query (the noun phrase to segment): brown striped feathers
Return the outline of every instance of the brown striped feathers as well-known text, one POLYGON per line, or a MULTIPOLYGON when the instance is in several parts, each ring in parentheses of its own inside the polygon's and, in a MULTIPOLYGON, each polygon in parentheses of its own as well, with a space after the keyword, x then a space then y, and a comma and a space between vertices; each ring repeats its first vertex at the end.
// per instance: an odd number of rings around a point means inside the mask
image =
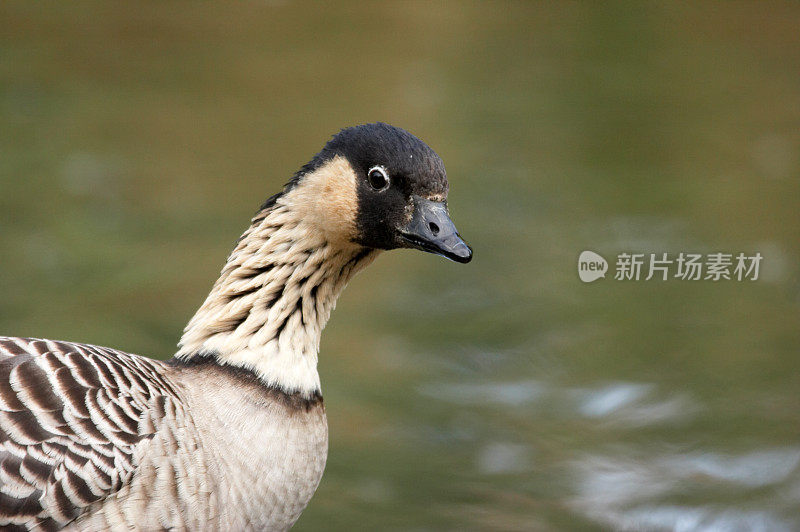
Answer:
POLYGON ((56 529, 72 521, 94 503, 119 490, 133 472, 136 445, 152 436, 164 414, 157 404, 167 399, 177 400, 175 391, 162 376, 160 363, 109 349, 66 342, 0 337, 0 527, 20 526, 56 529))

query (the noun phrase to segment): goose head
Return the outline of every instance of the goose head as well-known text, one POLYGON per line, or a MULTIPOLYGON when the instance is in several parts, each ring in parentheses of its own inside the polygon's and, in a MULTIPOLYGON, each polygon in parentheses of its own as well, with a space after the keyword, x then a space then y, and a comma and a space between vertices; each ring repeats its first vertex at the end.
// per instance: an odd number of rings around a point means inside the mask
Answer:
POLYGON ((372 249, 387 250, 399 248, 413 248, 440 255, 457 262, 466 263, 472 259, 472 250, 460 236, 449 215, 447 203, 448 183, 444 165, 441 159, 428 145, 407 131, 384 123, 377 123, 346 128, 336 134, 314 158, 301 169, 287 186, 283 196, 303 205, 303 209, 330 241, 344 241, 372 249))

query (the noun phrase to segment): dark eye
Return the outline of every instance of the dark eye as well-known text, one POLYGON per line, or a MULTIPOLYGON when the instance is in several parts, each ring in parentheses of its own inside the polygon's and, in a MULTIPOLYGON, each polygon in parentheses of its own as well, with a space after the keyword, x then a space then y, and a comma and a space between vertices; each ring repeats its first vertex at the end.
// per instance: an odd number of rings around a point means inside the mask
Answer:
POLYGON ((383 167, 375 166, 370 169, 367 176, 369 184, 374 190, 379 191, 385 190, 389 187, 390 181, 386 171, 383 167))

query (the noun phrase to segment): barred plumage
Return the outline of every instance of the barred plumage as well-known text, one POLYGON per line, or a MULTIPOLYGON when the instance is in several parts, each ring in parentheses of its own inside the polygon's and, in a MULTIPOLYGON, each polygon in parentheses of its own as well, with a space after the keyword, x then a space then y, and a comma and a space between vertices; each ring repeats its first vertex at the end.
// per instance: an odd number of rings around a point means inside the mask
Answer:
POLYGON ((134 450, 141 441, 153 437, 165 414, 165 404, 180 401, 175 389, 163 376, 163 363, 106 348, 65 342, 19 338, 0 337, 0 526, 23 525, 53 528, 66 525, 92 504, 119 490, 130 478, 134 468, 134 450))

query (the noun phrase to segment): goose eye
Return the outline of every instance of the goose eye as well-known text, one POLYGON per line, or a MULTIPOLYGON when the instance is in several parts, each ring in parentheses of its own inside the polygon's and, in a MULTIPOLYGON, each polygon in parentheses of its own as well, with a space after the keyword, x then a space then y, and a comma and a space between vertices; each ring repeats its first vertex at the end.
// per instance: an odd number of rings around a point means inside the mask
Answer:
POLYGON ((386 171, 381 167, 376 166, 370 169, 368 173, 368 181, 370 185, 374 190, 379 191, 385 190, 389 187, 390 181, 386 171))

